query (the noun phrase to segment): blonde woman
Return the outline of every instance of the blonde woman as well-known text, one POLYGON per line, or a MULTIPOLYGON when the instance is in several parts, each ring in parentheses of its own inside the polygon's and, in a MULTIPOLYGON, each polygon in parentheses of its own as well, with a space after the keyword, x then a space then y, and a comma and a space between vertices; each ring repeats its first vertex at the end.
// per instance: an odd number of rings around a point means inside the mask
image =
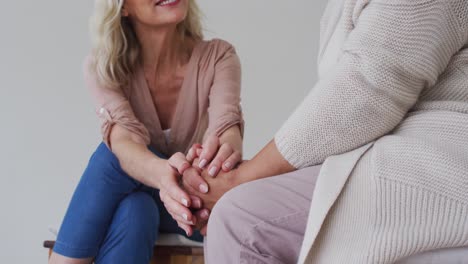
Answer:
MULTIPOLYGON (((97 112, 102 121, 103 142, 92 156, 71 201, 59 232, 50 263, 148 263, 152 255, 152 248, 159 232, 182 233, 189 237, 193 234, 193 227, 199 220, 208 218, 209 211, 202 208, 201 198, 190 195, 180 187, 181 176, 195 157, 201 161, 194 166, 205 169, 214 177, 220 170, 229 171, 241 160, 243 122, 240 107, 240 63, 233 47, 223 40, 203 41, 197 6, 193 0, 96 0, 96 13, 92 20, 95 41, 93 50, 85 64, 85 79, 95 101, 97 112), (189 207, 201 210, 192 211, 189 207)), ((203 179, 197 176, 183 179, 185 183, 202 193, 207 193, 209 188, 203 179)), ((202 240, 198 232, 191 239, 202 240)))

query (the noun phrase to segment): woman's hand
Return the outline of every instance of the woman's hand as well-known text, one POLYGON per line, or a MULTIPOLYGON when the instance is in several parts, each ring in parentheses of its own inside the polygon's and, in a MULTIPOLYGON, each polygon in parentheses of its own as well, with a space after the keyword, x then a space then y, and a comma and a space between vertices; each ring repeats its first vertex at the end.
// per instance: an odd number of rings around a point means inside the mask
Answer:
POLYGON ((236 167, 241 160, 242 156, 241 152, 235 149, 229 142, 221 143, 219 138, 214 135, 210 135, 206 140, 203 145, 195 144, 189 151, 187 156, 187 160, 192 161, 199 157, 199 161, 196 165, 201 169, 207 168, 208 174, 212 177, 216 177, 221 170, 227 172, 236 167))
POLYGON ((197 217, 193 215, 189 208, 190 207, 198 209, 202 208, 202 202, 200 198, 194 195, 189 195, 186 191, 182 189, 180 181, 181 174, 185 172, 191 165, 185 160, 185 156, 180 153, 176 153, 168 160, 160 160, 159 167, 160 178, 157 186, 160 191, 160 197, 170 215, 176 220, 180 228, 184 230, 189 237, 193 234, 193 230, 191 226, 196 224, 197 220, 197 217))
POLYGON ((219 199, 228 191, 240 184, 237 179, 237 170, 233 170, 229 172, 220 172, 218 177, 214 178, 205 170, 201 171, 201 173, 196 169, 192 167, 185 171, 182 180, 183 187, 187 190, 190 195, 195 195, 199 197, 202 201, 203 207, 211 210, 219 199), (189 187, 186 187, 185 179, 192 177, 193 174, 197 174, 206 180, 210 187, 210 191, 205 194, 197 193, 193 193, 189 187))
POLYGON ((199 229, 202 235, 206 235, 206 225, 209 217, 209 213, 216 203, 226 192, 240 184, 240 182, 236 180, 237 176, 236 174, 238 170, 233 170, 229 172, 220 172, 217 178, 211 177, 206 170, 201 171, 201 170, 195 167, 191 167, 184 171, 184 174, 182 178, 182 184, 189 194, 194 195, 202 199, 203 209, 195 211, 195 215, 198 220, 196 224, 196 228, 199 229), (192 188, 186 180, 186 179, 195 178, 197 177, 201 177, 205 179, 210 186, 210 191, 205 194, 201 194, 197 192, 192 188))
MULTIPOLYGON (((251 161, 242 161, 236 169, 226 173, 222 172, 215 179, 207 176, 206 172, 201 172, 201 174, 206 181, 210 186, 210 191, 206 194, 195 194, 202 199, 203 208, 211 209, 225 192, 243 183, 286 173, 296 170, 295 168, 286 161, 277 148, 274 140, 271 140, 269 144, 262 149, 251 161)), ((189 168, 184 173, 183 179, 186 177, 197 172, 189 168)), ((197 223, 197 227, 207 223, 203 219, 197 223)), ((206 227, 201 227, 201 233, 206 235, 206 227)), ((194 194, 189 190, 189 194, 194 194)), ((184 179, 183 181, 184 187, 185 185, 184 179)))
MULTIPOLYGON (((194 144, 188 153, 187 157, 181 153, 175 153, 168 161, 171 166, 178 171, 180 175, 183 175, 186 170, 191 167, 194 160, 195 159, 190 157, 195 157, 200 154, 201 150, 201 144, 194 144), (194 152, 196 154, 190 154, 194 152)), ((197 190, 202 193, 207 193, 209 189, 208 185, 204 179, 198 174, 192 174, 183 180, 190 186, 192 190, 197 190)))

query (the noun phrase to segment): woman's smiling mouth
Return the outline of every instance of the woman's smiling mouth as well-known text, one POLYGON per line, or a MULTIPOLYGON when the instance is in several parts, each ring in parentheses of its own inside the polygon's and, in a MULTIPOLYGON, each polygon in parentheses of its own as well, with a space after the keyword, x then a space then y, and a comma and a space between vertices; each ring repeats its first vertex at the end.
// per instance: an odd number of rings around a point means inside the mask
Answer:
POLYGON ((161 0, 156 3, 157 6, 173 6, 177 5, 180 1, 181 0, 161 0))

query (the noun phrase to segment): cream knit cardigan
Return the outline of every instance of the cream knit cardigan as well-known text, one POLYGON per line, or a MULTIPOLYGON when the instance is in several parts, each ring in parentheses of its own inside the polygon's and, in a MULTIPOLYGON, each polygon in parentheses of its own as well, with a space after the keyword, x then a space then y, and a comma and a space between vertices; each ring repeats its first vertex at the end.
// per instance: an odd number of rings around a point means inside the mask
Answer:
POLYGON ((324 163, 314 193, 307 227, 299 262, 332 264, 337 263, 393 263, 406 256, 438 248, 468 246, 468 0, 331 0, 322 20, 319 66, 319 81, 295 112, 275 136, 275 141, 282 155, 297 168, 324 163))

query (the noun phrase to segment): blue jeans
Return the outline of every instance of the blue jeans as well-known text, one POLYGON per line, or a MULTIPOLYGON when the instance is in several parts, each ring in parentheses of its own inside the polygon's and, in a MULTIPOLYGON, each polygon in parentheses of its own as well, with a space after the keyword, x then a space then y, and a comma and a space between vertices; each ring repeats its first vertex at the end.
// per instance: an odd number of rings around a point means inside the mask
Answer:
MULTIPOLYGON (((61 226, 54 248, 54 253, 73 258, 87 258, 94 257, 96 264, 117 263, 148 264, 153 254, 153 247, 159 232, 185 234, 177 225, 165 208, 159 197, 159 191, 144 185, 127 175, 122 169, 116 156, 109 150, 105 144, 101 143, 93 154, 85 171, 75 191, 61 226)), ((190 239, 202 242, 202 237, 197 231, 190 239)), ((164 158, 159 153, 152 151, 158 156, 164 158)))

